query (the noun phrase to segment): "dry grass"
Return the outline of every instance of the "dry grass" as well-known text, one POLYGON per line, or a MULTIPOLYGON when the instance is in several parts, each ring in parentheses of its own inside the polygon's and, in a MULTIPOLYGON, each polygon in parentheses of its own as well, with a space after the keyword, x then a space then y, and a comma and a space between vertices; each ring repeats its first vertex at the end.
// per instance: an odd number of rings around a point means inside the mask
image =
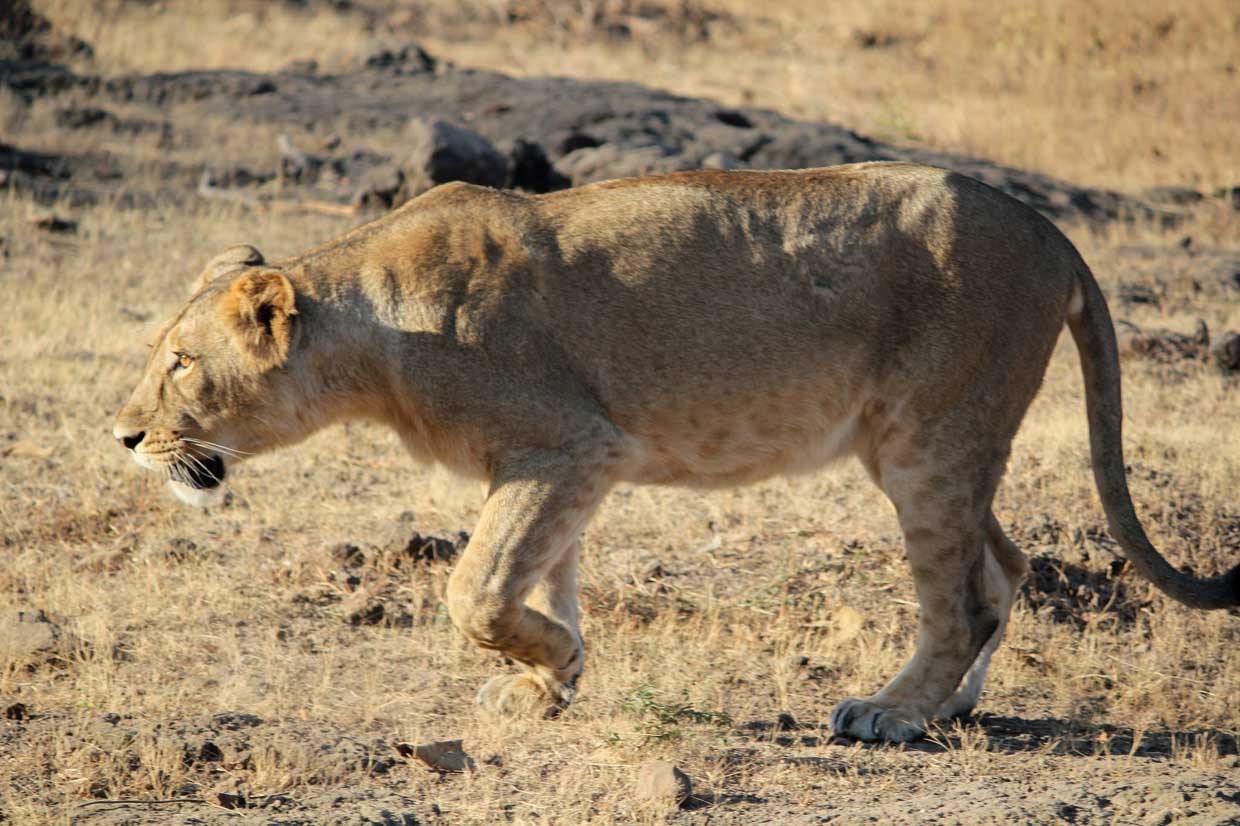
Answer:
MULTIPOLYGON (((398 793, 453 822, 656 822, 668 817, 792 821, 813 812, 894 820, 884 800, 910 806, 1032 805, 1085 788, 1112 795, 1116 822, 1160 813, 1162 784, 1234 772, 1240 708, 1240 623, 1235 613, 1189 613, 1129 575, 1115 603, 1094 597, 1116 587, 1089 472, 1077 356, 1065 338, 1018 441, 997 511, 1024 549, 1088 588, 1021 600, 982 702, 997 718, 940 732, 921 750, 832 745, 825 719, 836 698, 875 690, 912 650, 916 610, 891 509, 856 468, 713 494, 630 487, 614 493, 588 532, 582 596, 590 660, 579 703, 556 723, 503 722, 475 715, 471 695, 502 664, 465 644, 445 620, 443 565, 396 569, 377 556, 348 572, 331 548, 403 533, 469 530, 482 496, 476 487, 412 465, 389 434, 364 426, 332 429, 295 450, 253 460, 237 475, 234 503, 208 515, 181 508, 111 442, 111 420, 141 367, 143 336, 176 306, 205 257, 231 243, 254 240, 275 258, 344 231, 346 221, 318 216, 256 215, 212 206, 174 212, 86 210, 74 237, 32 233, 29 203, 6 193, 0 206, 0 289, 6 302, 0 345, 0 603, 46 611, 81 641, 63 664, 0 661, 0 706, 22 701, 36 717, 23 724, 0 720, 0 810, 13 822, 106 822, 79 805, 96 797, 170 797, 226 789, 312 801, 318 794, 398 793), (377 775, 349 749, 459 736, 483 766, 473 775, 443 779, 403 764, 377 775), (636 764, 655 755, 674 760, 693 776, 704 807, 677 815, 638 808, 629 793, 636 764), (220 711, 262 716, 246 749, 216 762, 186 761, 184 747, 220 711), (385 600, 389 624, 350 625, 345 607, 358 587, 385 600), (1017 798, 995 798, 994 777, 1015 785, 1017 798), (772 728, 781 711, 803 724, 791 732, 772 728), (1152 790, 1150 801, 1125 796, 1124 784, 1152 790), (645 577, 657 561, 668 575, 645 577)), ((741 100, 1002 159, 1080 181, 1136 190, 1155 183, 1240 183, 1229 135, 1240 112, 1226 63, 1234 58, 1236 15, 1226 2, 1207 2, 1159 15, 1152 5, 1037 3, 1006 11, 974 2, 843 4, 823 16, 812 3, 744 4, 721 0, 707 34, 640 32, 618 42, 576 6, 532 4, 528 20, 508 20, 516 3, 479 5, 472 21, 443 4, 425 4, 423 40, 446 57, 518 71, 628 77, 694 94, 741 100), (878 37, 862 49, 855 31, 878 37)), ((1214 571, 1235 562, 1240 525, 1240 413, 1234 380, 1198 363, 1168 367, 1133 361, 1124 366, 1133 493, 1156 542, 1171 559, 1214 571)), ((238 3, 232 16, 175 4, 103 6, 48 1, 41 5, 96 46, 108 71, 214 66, 266 68, 364 41, 360 13, 329 24, 326 17, 238 3)), ((1187 329, 1198 315, 1217 327, 1240 327, 1237 297, 1212 283, 1195 292, 1196 259, 1168 255, 1164 304, 1115 309, 1138 323, 1187 329)), ((1169 248, 1178 237, 1133 228, 1076 237, 1110 294, 1135 275, 1133 247, 1169 248)), ((1237 238, 1236 220, 1211 211, 1192 230, 1200 245, 1237 238)), ((134 823, 166 814, 138 809, 134 823)))

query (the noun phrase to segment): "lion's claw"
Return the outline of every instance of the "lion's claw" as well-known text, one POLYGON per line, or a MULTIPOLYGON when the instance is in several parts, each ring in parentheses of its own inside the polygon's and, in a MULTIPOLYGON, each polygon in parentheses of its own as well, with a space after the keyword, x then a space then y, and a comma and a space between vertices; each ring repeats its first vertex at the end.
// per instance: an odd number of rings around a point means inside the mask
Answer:
POLYGON ((907 742, 921 738, 925 733, 925 728, 914 715, 895 708, 885 708, 865 700, 850 698, 838 703, 831 716, 831 726, 836 734, 865 741, 907 742))

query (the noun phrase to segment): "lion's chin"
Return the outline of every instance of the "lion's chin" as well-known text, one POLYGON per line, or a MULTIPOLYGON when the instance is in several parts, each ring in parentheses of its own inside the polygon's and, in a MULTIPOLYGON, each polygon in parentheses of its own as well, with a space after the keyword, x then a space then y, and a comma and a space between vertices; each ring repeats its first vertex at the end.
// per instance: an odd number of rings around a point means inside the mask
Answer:
POLYGON ((176 497, 183 502, 193 507, 208 508, 222 504, 226 497, 226 487, 222 484, 218 484, 212 487, 206 488, 195 487, 180 481, 169 481, 168 485, 176 497))
POLYGON ((181 466, 178 473, 168 483, 175 495, 183 502, 195 507, 209 508, 223 503, 226 496, 226 490, 223 482, 227 472, 226 464, 222 456, 214 454, 205 457, 197 458, 192 462, 181 466))

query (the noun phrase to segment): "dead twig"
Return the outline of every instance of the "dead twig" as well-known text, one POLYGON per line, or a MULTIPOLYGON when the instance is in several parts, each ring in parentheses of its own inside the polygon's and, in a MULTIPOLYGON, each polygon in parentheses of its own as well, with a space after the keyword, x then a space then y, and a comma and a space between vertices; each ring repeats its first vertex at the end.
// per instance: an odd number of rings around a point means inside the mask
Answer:
POLYGON ((83 802, 78 806, 83 807, 95 805, 118 804, 130 805, 134 804, 145 805, 156 805, 190 803, 199 804, 210 803, 204 798, 172 798, 170 799, 100 799, 83 802))
POLYGON ((273 200, 264 202, 252 194, 235 190, 221 188, 213 184, 209 170, 204 170, 197 186, 197 193, 202 198, 242 204, 259 212, 281 213, 303 211, 346 217, 355 216, 361 211, 360 206, 341 204, 315 199, 304 199, 288 201, 273 200))

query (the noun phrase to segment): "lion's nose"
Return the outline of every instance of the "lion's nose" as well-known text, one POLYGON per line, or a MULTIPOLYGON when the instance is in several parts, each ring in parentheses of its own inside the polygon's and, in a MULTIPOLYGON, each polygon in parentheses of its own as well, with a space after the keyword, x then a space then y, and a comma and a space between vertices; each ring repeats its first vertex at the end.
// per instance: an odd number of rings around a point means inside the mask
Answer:
POLYGON ((128 449, 133 450, 142 442, 145 436, 145 430, 134 434, 129 434, 117 433, 115 434, 119 441, 128 449))

